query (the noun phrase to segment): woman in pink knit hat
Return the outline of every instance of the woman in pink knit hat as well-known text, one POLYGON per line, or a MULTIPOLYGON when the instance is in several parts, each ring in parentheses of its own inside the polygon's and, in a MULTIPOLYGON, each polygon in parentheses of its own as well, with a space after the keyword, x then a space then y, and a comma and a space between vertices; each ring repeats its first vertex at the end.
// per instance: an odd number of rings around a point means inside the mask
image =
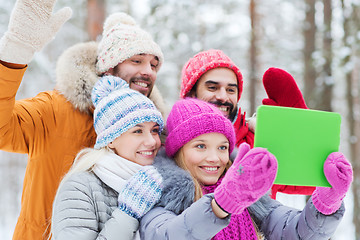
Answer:
MULTIPOLYGON (((140 221, 140 239, 240 239, 244 240, 267 239, 329 239, 335 231, 344 214, 345 208, 342 200, 349 188, 352 180, 352 169, 350 164, 342 154, 337 152, 329 155, 324 166, 324 172, 332 188, 318 187, 302 211, 287 207, 269 197, 267 193, 270 189, 276 176, 278 166, 276 158, 264 148, 250 148, 249 144, 243 143, 240 147, 237 157, 232 164, 229 158, 235 144, 235 134, 231 122, 214 106, 198 99, 186 98, 175 103, 167 119, 168 136, 165 145, 165 151, 160 151, 155 159, 154 166, 163 178, 162 195, 159 202, 140 221)), ((136 193, 142 189, 141 184, 137 184, 140 174, 135 174, 129 181, 125 191, 136 193)), ((141 179, 146 179, 147 175, 141 175, 141 179)))

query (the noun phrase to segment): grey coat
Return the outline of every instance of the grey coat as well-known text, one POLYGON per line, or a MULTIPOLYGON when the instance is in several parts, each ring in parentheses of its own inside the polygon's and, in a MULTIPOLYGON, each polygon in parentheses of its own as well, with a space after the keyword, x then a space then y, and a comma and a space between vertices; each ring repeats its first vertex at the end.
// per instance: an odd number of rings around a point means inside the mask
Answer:
POLYGON ((103 239, 111 240, 112 239, 133 239, 135 232, 138 228, 139 224, 138 220, 129 216, 117 208, 118 204, 118 193, 104 183, 92 172, 83 172, 74 174, 59 188, 58 197, 54 203, 53 232, 52 239, 61 240, 68 240, 73 239, 80 240, 103 239))
MULTIPOLYGON (((168 159, 161 154, 162 156, 157 157, 155 165, 161 174, 170 172, 170 174, 163 175, 165 191, 159 206, 149 211, 140 221, 140 235, 142 240, 155 239, 159 240, 166 239, 174 240, 179 239, 210 239, 229 224, 229 217, 223 219, 218 219, 212 211, 210 203, 213 197, 213 194, 206 195, 196 202, 192 204, 190 203, 193 198, 194 186, 190 184, 191 178, 188 173, 178 167, 179 174, 176 174, 176 166, 171 159, 168 159), (175 199, 181 199, 187 203, 180 205, 173 204, 178 201, 175 199), (189 175, 180 181, 178 175, 182 176, 189 175), (173 185, 176 190, 175 194, 170 190, 173 185)), ((333 235, 344 214, 345 209, 343 203, 338 211, 333 214, 328 216, 324 215, 317 210, 313 204, 311 197, 302 211, 287 207, 266 195, 248 208, 249 213, 267 240, 278 240, 282 239, 291 240, 296 240, 300 239, 309 240, 318 239, 316 240, 328 239, 333 235)))

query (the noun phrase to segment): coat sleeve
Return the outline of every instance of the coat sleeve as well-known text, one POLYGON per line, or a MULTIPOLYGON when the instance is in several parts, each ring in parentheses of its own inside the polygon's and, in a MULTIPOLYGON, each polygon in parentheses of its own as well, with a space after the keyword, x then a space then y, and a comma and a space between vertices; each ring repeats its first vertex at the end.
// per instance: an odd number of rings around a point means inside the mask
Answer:
POLYGON ((140 233, 141 239, 148 240, 153 239, 162 240, 169 239, 174 240, 179 239, 185 239, 189 240, 194 239, 210 239, 229 224, 230 220, 230 216, 223 219, 217 218, 213 212, 211 206, 211 201, 214 195, 210 194, 209 195, 205 195, 199 200, 194 203, 179 215, 178 215, 161 207, 152 208, 140 221, 140 233))
MULTIPOLYGON (((14 142, 17 140, 12 141, 13 137, 14 138, 12 133, 16 131, 12 129, 16 128, 15 127, 16 115, 14 112, 15 101, 15 97, 17 92, 26 69, 14 69, 8 68, 1 64, 0 65, 0 145, 1 149, 10 151, 12 150, 10 146, 9 141, 14 142)), ((22 153, 26 153, 26 151, 22 151, 22 153)))
POLYGON ((105 224, 101 231, 99 230, 98 214, 106 214, 98 211, 93 195, 99 194, 99 192, 93 191, 90 186, 92 183, 90 177, 87 182, 82 176, 77 176, 68 179, 59 189, 58 196, 54 203, 54 209, 52 221, 52 239, 57 240, 67 240, 71 239, 84 240, 106 239, 111 240, 119 239, 119 235, 123 240, 132 240, 136 231, 137 231, 139 224, 138 220, 127 215, 116 208, 111 214, 110 218, 105 224))
POLYGON ((265 196, 249 207, 249 211, 252 216, 267 240, 284 239, 302 240, 321 239, 326 240, 330 238, 334 233, 344 214, 345 210, 344 204, 343 203, 338 211, 331 215, 325 215, 319 212, 314 206, 311 197, 309 200, 303 210, 299 210, 284 206, 279 202, 270 198, 269 196, 265 196))
POLYGON ((15 97, 21 82, 25 69, 10 69, 0 64, 0 149, 12 152, 25 153, 29 153, 34 145, 40 145, 34 141, 36 141, 36 133, 42 136, 46 135, 47 130, 46 126, 53 118, 49 117, 46 118, 46 125, 44 119, 45 117, 45 112, 51 112, 52 106, 46 101, 51 97, 47 94, 42 94, 41 96, 22 100, 15 100, 15 97))
POLYGON ((252 149, 254 146, 254 133, 249 129, 248 124, 246 124, 245 118, 245 114, 241 114, 241 109, 239 109, 237 118, 233 124, 236 136, 236 146, 239 147, 241 143, 245 142, 249 144, 251 147, 252 149))

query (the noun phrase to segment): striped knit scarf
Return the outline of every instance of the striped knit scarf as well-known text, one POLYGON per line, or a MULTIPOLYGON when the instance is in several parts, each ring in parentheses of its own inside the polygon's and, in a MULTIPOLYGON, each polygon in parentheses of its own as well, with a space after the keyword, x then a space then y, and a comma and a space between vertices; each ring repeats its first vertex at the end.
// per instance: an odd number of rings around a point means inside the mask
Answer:
MULTIPOLYGON (((224 240, 228 239, 241 240, 257 240, 257 237, 253 223, 247 209, 246 209, 240 214, 232 214, 230 222, 228 226, 218 233, 211 239, 215 240, 224 240)), ((203 194, 213 193, 216 187, 221 183, 222 179, 221 177, 216 184, 207 186, 202 186, 203 194)))

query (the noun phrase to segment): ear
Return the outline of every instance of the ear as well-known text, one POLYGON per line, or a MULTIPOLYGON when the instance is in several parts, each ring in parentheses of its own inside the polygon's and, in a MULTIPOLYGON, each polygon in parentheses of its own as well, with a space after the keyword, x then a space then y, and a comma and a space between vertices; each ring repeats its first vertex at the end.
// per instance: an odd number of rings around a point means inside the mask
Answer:
POLYGON ((115 71, 114 68, 111 68, 109 69, 105 72, 102 74, 105 76, 110 76, 108 75, 113 76, 115 75, 115 71))
POLYGON ((107 146, 111 149, 115 148, 114 147, 114 146, 113 142, 110 142, 110 144, 109 142, 107 146))
POLYGON ((193 87, 189 92, 186 97, 197 98, 196 93, 196 86, 194 85, 193 87))

